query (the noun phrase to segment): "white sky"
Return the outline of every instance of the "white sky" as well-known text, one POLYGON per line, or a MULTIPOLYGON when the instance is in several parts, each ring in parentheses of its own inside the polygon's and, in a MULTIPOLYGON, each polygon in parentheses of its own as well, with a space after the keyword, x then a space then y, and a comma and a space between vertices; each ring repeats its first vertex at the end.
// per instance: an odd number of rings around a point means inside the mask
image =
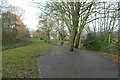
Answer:
MULTIPOLYGON (((23 23, 24 21, 25 25, 27 25, 27 27, 31 30, 36 30, 37 29, 36 25, 37 27, 38 21, 37 16, 38 18, 37 12, 38 12, 37 8, 36 8, 32 6, 29 6, 33 4, 31 2, 33 1, 31 0, 8 0, 8 2, 12 4, 14 6, 18 6, 25 10, 25 12, 23 16, 23 23)), ((45 0, 39 0, 43 5, 45 2, 45 0)))

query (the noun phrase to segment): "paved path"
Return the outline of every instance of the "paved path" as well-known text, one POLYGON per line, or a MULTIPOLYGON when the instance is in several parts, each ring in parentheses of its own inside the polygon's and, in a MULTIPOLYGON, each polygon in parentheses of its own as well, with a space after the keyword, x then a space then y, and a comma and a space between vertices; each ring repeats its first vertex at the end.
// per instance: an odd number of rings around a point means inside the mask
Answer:
POLYGON ((117 64, 115 64, 104 58, 100 56, 99 56, 96 54, 94 52, 83 49, 74 49, 74 53, 72 54, 68 54, 66 51, 67 47, 68 48, 65 44, 64 46, 56 45, 55 47, 50 54, 49 54, 45 56, 41 56, 38 58, 38 62, 40 77, 43 78, 117 78, 118 76, 118 69, 117 64))

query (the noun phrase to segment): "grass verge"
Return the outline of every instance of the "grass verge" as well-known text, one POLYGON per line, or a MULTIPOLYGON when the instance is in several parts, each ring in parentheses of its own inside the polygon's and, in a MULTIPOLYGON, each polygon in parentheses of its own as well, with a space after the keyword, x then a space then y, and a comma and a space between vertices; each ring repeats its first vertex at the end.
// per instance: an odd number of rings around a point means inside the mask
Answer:
POLYGON ((101 56, 106 58, 115 63, 118 63, 119 60, 118 59, 119 56, 114 54, 112 54, 101 52, 96 52, 97 54, 101 56))
POLYGON ((32 39, 30 44, 29 45, 16 48, 6 50, 2 52, 2 73, 3 78, 25 78, 23 77, 32 78, 36 78, 38 77, 38 73, 37 58, 38 57, 42 55, 44 55, 48 53, 48 51, 50 51, 52 49, 53 45, 48 43, 45 43, 44 41, 32 39))
MULTIPOLYGON (((113 62, 113 63, 117 63, 118 65, 118 61, 120 64, 120 56, 116 54, 111 53, 107 53, 100 51, 95 51, 91 50, 92 51, 96 53, 96 54, 105 58, 113 62)), ((84 47, 84 48, 88 50, 90 49, 88 49, 84 47)))

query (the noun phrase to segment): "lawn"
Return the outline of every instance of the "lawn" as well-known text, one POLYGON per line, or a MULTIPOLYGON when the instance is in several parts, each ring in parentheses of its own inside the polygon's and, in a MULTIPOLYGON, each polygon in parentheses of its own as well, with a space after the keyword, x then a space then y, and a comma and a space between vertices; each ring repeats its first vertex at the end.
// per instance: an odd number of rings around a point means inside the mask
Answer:
POLYGON ((32 39, 30 44, 25 46, 20 47, 6 50, 2 52, 2 60, 3 58, 2 65, 3 78, 25 78, 23 77, 32 78, 36 78, 38 77, 38 73, 37 58, 38 57, 42 55, 44 55, 48 53, 48 51, 50 51, 53 47, 53 45, 40 40, 32 39))

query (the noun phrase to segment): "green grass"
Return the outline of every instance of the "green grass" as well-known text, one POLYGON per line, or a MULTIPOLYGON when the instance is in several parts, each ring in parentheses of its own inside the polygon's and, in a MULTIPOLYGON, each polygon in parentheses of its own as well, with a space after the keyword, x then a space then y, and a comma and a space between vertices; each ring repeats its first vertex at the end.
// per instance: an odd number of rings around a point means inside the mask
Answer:
POLYGON ((64 44, 69 45, 69 41, 65 41, 64 44))
MULTIPOLYGON (((53 39, 52 41, 51 39, 51 43, 55 44, 59 44, 60 46, 61 42, 62 41, 53 39)), ((69 41, 67 40, 65 40, 63 44, 68 45, 69 45, 69 41)))
MULTIPOLYGON (((64 44, 69 45, 69 41, 64 41, 64 44)), ((59 41, 58 39, 57 44, 61 44, 60 39, 59 41)))
POLYGON ((38 73, 37 58, 38 57, 41 55, 44 55, 48 53, 48 51, 50 51, 53 47, 53 45, 48 43, 45 43, 44 41, 32 39, 31 42, 33 42, 29 44, 29 45, 16 48, 6 50, 2 52, 2 56, 3 60, 2 63, 3 61, 2 66, 3 78, 21 78, 25 77, 30 78, 37 78, 39 74, 38 73))

